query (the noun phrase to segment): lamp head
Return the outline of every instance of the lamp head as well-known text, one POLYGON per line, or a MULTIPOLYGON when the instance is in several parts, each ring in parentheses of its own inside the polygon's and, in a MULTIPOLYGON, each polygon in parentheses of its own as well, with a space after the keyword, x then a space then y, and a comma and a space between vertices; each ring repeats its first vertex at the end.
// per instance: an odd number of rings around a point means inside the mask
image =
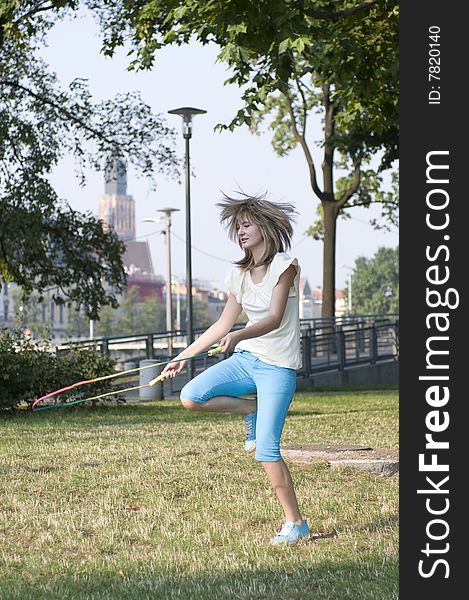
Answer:
POLYGON ((181 107, 181 108, 169 110, 168 113, 171 114, 176 114, 181 116, 183 120, 183 138, 190 138, 192 135, 192 117, 196 115, 204 114, 208 111, 191 107, 181 107))
POLYGON ((165 213, 163 214, 171 216, 171 213, 180 211, 180 209, 168 207, 164 207, 166 208, 158 209, 157 212, 165 213))

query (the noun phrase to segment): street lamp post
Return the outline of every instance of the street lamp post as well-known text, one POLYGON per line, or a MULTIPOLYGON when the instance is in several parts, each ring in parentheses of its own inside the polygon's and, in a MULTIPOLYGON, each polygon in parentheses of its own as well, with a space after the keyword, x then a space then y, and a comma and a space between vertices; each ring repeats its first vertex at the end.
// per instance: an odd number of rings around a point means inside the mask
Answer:
POLYGON ((347 269, 350 271, 348 277, 348 310, 350 316, 352 313, 352 276, 353 268, 347 265, 343 264, 340 266, 347 269))
MULTIPOLYGON (((166 253, 166 329, 169 334, 168 339, 168 356, 172 356, 173 349, 172 346, 172 335, 171 335, 173 327, 172 308, 172 285, 171 252, 171 216, 173 212, 179 211, 179 209, 166 207, 157 211, 163 213, 165 217, 164 221, 166 227, 165 231, 166 253)), ((162 218, 149 218, 142 220, 145 222, 154 222, 158 223, 162 221, 162 218)))
POLYGON ((175 326, 177 331, 181 331, 181 312, 180 307, 181 309, 180 298, 180 282, 179 278, 173 276, 173 280, 176 286, 176 324, 175 326))
MULTIPOLYGON (((183 108, 173 109, 168 111, 169 114, 176 114, 182 116, 183 125, 182 130, 185 141, 185 147, 186 211, 186 314, 186 324, 187 342, 189 346, 194 341, 193 324, 192 282, 191 240, 191 223, 190 200, 190 160, 189 143, 192 136, 192 118, 196 115, 204 114, 208 111, 190 107, 181 107, 183 108)), ((190 380, 193 376, 193 362, 189 361, 188 369, 190 380)))

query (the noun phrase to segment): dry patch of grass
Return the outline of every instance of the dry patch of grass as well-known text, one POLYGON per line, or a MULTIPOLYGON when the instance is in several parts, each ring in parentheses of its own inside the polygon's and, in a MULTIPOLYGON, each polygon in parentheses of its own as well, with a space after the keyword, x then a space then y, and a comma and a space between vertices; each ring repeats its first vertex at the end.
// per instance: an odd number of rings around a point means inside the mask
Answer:
MULTIPOLYGON (((382 478, 349 469, 330 470, 325 464, 290 466, 303 512, 316 532, 336 530, 337 536, 320 541, 304 541, 295 547, 275 548, 268 542, 282 521, 281 511, 260 466, 243 451, 243 422, 235 416, 184 412, 175 399, 145 404, 27 413, 1 417, 0 464, 2 485, 0 503, 0 599, 5 600, 85 600, 206 599, 259 599, 377 600, 398 598, 398 575, 397 476, 382 478)), ((284 444, 365 444, 375 448, 398 446, 397 392, 297 394, 290 411, 282 440, 284 444)))

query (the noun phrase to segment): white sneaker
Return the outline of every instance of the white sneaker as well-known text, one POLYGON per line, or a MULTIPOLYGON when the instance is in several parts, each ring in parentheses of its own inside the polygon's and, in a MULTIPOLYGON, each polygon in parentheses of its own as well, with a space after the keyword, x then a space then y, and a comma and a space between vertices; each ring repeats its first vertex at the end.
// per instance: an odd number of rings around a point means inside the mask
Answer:
POLYGON ((286 521, 283 525, 279 533, 275 537, 271 539, 271 544, 293 544, 297 543, 300 539, 305 537, 309 537, 310 531, 306 520, 304 520, 303 524, 299 525, 293 522, 286 521))
POLYGON ((254 451, 256 447, 256 423, 257 413, 255 412, 244 416, 244 418, 246 429, 245 447, 245 451, 250 453, 254 451))

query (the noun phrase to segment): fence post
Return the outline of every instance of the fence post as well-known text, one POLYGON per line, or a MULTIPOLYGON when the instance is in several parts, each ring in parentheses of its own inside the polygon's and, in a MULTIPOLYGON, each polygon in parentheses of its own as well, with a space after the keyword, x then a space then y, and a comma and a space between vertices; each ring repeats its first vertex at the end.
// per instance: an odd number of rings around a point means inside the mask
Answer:
POLYGON ((102 341, 102 353, 107 356, 109 356, 110 352, 109 351, 109 342, 108 338, 103 338, 102 341))
POLYGON ((343 370, 345 367, 346 360, 345 337, 344 332, 340 326, 336 332, 336 338, 337 354, 338 366, 339 370, 343 370))
POLYGON ((377 332, 376 327, 374 324, 371 329, 370 352, 370 360, 371 364, 375 364, 377 362, 378 356, 378 347, 377 332))
POLYGON ((146 339, 146 353, 147 359, 153 359, 154 357, 154 339, 152 334, 149 334, 146 339))
POLYGON ((313 325, 313 329, 309 328, 308 331, 310 334, 310 344, 311 356, 316 358, 317 354, 317 348, 316 331, 316 327, 314 323, 313 325))
POLYGON ((399 325, 399 320, 397 320, 394 327, 395 339, 395 345, 394 350, 395 356, 399 361, 399 343, 400 337, 399 339, 400 334, 399 325))
POLYGON ((303 364, 306 377, 309 377, 311 372, 311 329, 307 329, 303 338, 303 364))
POLYGON ((359 353, 365 351, 365 338, 364 334, 363 329, 365 325, 362 318, 360 317, 358 322, 357 329, 357 340, 359 353))

